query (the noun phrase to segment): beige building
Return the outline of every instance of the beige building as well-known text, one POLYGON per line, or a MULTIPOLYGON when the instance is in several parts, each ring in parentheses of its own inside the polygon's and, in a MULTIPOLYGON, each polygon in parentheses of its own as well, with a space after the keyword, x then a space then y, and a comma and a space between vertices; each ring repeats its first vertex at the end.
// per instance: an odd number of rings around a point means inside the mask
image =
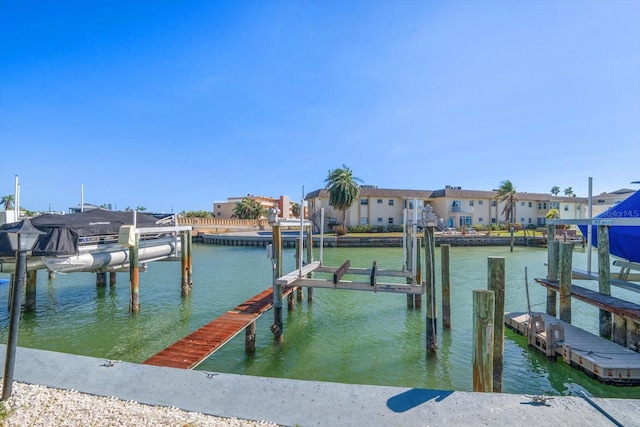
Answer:
POLYGON ((636 192, 636 190, 628 189, 622 189, 615 191, 592 196, 592 213, 594 217, 605 211, 609 209, 615 205, 621 202, 636 192))
MULTIPOLYGON (((370 186, 361 187, 359 200, 347 210, 346 225, 366 224, 387 226, 392 225, 403 225, 403 209, 407 207, 409 220, 414 217, 414 202, 419 219, 423 206, 430 205, 440 220, 438 225, 442 228, 449 227, 470 227, 476 225, 486 226, 505 222, 503 211, 505 203, 497 200, 495 191, 472 190, 464 190, 460 187, 447 186, 441 190, 411 190, 383 189, 370 186)), ((561 218, 578 219, 585 217, 587 199, 579 197, 559 197, 548 194, 520 192, 516 193, 515 222, 528 226, 537 227, 545 224, 548 211, 554 208, 558 209, 561 218)), ((320 209, 324 207, 326 225, 342 223, 342 213, 334 210, 329 204, 329 192, 323 188, 310 193, 305 198, 310 213, 319 219, 320 209)))
POLYGON ((293 212, 293 207, 296 202, 291 202, 288 196, 280 196, 278 199, 274 198, 262 196, 247 195, 242 197, 229 197, 226 202, 214 202, 213 207, 213 211, 216 218, 231 218, 236 204, 242 201, 246 197, 261 204, 267 211, 271 208, 275 206, 280 209, 280 217, 285 219, 294 217, 293 212))

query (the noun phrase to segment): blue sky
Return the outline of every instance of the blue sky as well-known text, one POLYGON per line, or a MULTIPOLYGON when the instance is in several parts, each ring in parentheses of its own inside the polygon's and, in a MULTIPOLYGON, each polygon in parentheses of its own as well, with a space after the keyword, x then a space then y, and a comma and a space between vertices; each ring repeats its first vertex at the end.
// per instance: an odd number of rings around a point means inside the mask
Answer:
POLYGON ((552 186, 573 187, 579 196, 587 196, 589 177, 593 177, 593 193, 639 187, 640 169, 640 1, 198 1, 0 1, 0 195, 13 194, 15 175, 19 175, 22 208, 63 211, 79 203, 83 186, 85 203, 111 204, 117 208, 144 206, 150 211, 212 210, 212 202, 249 194, 300 199, 302 194, 322 187, 329 170, 347 164, 363 182, 384 188, 437 189, 450 185, 489 191, 508 178, 520 192, 549 192, 552 186))

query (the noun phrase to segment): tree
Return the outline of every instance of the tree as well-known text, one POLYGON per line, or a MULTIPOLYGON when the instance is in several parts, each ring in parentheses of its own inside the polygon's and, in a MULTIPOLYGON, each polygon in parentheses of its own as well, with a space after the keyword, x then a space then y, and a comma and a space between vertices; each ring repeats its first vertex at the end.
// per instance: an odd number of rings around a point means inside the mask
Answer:
POLYGON ((142 206, 137 206, 136 209, 136 211, 143 212, 141 211, 146 211, 146 207, 142 206))
POLYGON ((515 205, 518 200, 515 196, 516 190, 512 183, 508 180, 506 180, 501 182, 500 186, 496 195, 495 198, 500 200, 498 202, 505 202, 502 214, 505 215, 505 220, 508 224, 510 229, 512 223, 515 222, 515 205))
POLYGON ((241 201, 236 204, 233 210, 232 218, 245 219, 259 219, 262 217, 266 216, 267 212, 265 208, 258 202, 248 197, 244 197, 241 201))
POLYGON ((553 208, 549 210, 546 215, 546 219, 555 219, 560 218, 560 214, 558 209, 554 208, 553 208))
POLYGON ((565 196, 575 196, 575 194, 572 188, 573 187, 568 187, 564 189, 564 192, 565 196))
POLYGON ((292 204, 291 209, 293 217, 299 218, 301 213, 301 209, 299 204, 295 202, 293 203, 292 204))
POLYGON ((185 212, 183 211, 180 215, 181 217, 190 218, 215 218, 215 213, 201 210, 199 211, 189 211, 185 212))
POLYGON ((550 192, 553 196, 557 196, 558 195, 560 191, 560 187, 557 186, 553 186, 550 191, 550 192))
POLYGON ((12 193, 11 195, 7 195, 3 196, 0 200, 0 204, 4 205, 4 210, 9 210, 13 209, 14 205, 15 197, 12 193))
POLYGON ((329 192, 329 205, 342 212, 343 219, 342 224, 346 226, 346 212, 353 204, 359 196, 361 179, 353 176, 353 171, 343 164, 343 168, 337 168, 330 172, 328 178, 325 180, 326 184, 326 188, 329 192))

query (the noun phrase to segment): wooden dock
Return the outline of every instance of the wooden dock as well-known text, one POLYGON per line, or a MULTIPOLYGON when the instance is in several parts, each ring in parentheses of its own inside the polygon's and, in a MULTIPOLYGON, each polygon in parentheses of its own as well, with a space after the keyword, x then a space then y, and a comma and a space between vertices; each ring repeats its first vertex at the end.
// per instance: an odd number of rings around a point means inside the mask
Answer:
POLYGON ((566 363, 582 370, 590 376, 604 383, 620 385, 640 385, 640 353, 633 351, 604 338, 597 336, 547 314, 543 313, 531 313, 514 312, 505 314, 505 324, 512 329, 521 334, 528 337, 529 344, 551 357, 561 356, 566 363))
MULTIPOLYGON (((142 364, 189 369, 193 369, 223 345, 238 334, 273 306, 273 288, 269 288, 246 301, 207 324, 146 360, 142 364)), ((283 297, 288 296, 295 288, 286 286, 283 290, 283 297)))

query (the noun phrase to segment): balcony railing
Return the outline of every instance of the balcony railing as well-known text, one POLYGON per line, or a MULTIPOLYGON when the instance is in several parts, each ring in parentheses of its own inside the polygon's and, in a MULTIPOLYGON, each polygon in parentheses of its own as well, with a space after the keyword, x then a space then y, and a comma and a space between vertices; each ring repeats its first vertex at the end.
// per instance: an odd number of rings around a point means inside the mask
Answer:
POLYGON ((472 206, 451 206, 449 212, 456 213, 473 213, 474 211, 474 207, 472 206))

